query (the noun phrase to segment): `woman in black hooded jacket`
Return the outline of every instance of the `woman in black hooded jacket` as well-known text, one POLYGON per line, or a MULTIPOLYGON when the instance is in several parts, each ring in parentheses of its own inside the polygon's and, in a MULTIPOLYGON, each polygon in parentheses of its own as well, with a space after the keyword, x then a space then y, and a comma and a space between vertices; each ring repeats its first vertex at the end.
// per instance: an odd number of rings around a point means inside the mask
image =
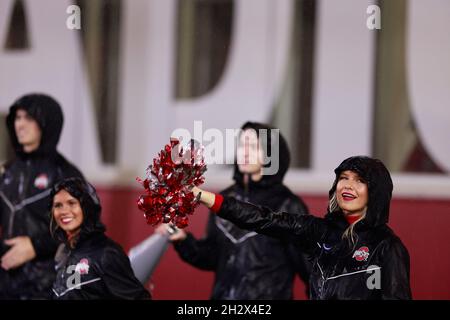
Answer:
POLYGON ((52 193, 51 213, 52 213, 50 229, 55 238, 62 242, 55 257, 57 276, 53 286, 54 299, 73 299, 77 300, 84 299, 150 299, 150 294, 135 277, 128 258, 121 247, 104 234, 105 228, 100 220, 101 206, 94 187, 80 178, 70 178, 62 181, 54 186, 52 193))
MULTIPOLYGON (((174 242, 176 251, 185 262, 203 270, 214 271, 215 276, 211 299, 220 300, 293 299, 294 276, 298 275, 307 285, 311 265, 306 256, 292 243, 243 229, 228 221, 210 213, 205 237, 197 239, 191 234, 180 230, 169 238, 174 242)), ((282 182, 289 167, 290 155, 287 143, 282 135, 266 124, 247 121, 241 128, 238 149, 238 159, 234 166, 234 184, 222 191, 221 195, 265 206, 273 210, 289 212, 294 215, 308 214, 308 209, 302 200, 291 192, 282 182), (277 156, 278 163, 268 163, 265 167, 270 165, 278 170, 273 175, 261 175, 263 165, 254 158, 262 148, 266 149, 266 155, 277 156), (278 152, 271 147, 276 144, 278 152)), ((161 233, 168 233, 164 225, 156 230, 161 233)))
POLYGON ((312 299, 412 299, 409 280, 409 254, 402 242, 387 225, 393 186, 389 172, 380 160, 362 156, 356 156, 344 160, 335 170, 336 178, 329 192, 329 202, 328 211, 324 219, 308 215, 292 215, 281 212, 277 214, 268 208, 241 202, 235 199, 207 192, 194 188, 194 194, 201 192, 201 201, 215 212, 222 218, 229 220, 241 227, 264 234, 288 240, 304 247, 313 257, 313 268, 310 278, 310 295, 312 299))

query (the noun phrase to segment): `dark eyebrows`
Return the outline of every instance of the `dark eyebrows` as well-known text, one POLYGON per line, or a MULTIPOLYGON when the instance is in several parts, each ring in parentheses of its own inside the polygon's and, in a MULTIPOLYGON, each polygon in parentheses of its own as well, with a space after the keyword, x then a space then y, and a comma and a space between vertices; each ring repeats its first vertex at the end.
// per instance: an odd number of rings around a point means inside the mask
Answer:
POLYGON ((53 202, 53 206, 55 206, 57 204, 63 204, 64 202, 67 203, 71 204, 75 203, 80 202, 79 200, 71 195, 70 194, 70 198, 68 199, 62 200, 64 201, 59 201, 53 202))
POLYGON ((339 177, 345 176, 346 177, 349 175, 343 171, 343 173, 342 171, 339 175, 339 177))
POLYGON ((53 207, 55 207, 59 205, 62 205, 62 202, 58 201, 54 202, 53 203, 53 207))

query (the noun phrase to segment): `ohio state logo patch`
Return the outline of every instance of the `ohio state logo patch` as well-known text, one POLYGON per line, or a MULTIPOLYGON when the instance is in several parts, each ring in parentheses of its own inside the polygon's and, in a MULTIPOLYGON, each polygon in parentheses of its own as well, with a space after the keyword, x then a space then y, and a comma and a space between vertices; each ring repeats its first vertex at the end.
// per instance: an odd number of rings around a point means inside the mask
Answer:
POLYGON ((369 256, 369 249, 367 246, 363 246, 356 250, 355 251, 352 257, 353 258, 354 258, 358 261, 367 261, 367 260, 369 256))
POLYGON ((77 272, 81 275, 86 274, 88 274, 89 270, 89 264, 87 259, 86 258, 82 258, 79 263, 76 265, 75 270, 77 272))
POLYGON ((34 186, 39 189, 45 189, 47 188, 49 184, 49 180, 47 175, 45 174, 41 174, 37 176, 34 182, 34 186))

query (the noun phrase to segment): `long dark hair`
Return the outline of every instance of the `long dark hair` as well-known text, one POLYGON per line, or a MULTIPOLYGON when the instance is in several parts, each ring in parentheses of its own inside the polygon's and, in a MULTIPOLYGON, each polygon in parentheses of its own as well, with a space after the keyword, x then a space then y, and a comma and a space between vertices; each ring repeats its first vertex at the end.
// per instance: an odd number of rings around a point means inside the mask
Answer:
POLYGON ((83 214, 83 222, 81 226, 81 229, 78 240, 79 240, 93 233, 103 233, 106 229, 100 220, 101 210, 101 205, 95 189, 91 184, 81 178, 76 177, 65 179, 57 183, 53 188, 51 194, 50 213, 51 211, 50 231, 53 237, 57 240, 63 242, 67 241, 67 237, 65 233, 57 224, 54 218, 53 211, 53 201, 56 194, 62 190, 64 190, 79 201, 83 214))

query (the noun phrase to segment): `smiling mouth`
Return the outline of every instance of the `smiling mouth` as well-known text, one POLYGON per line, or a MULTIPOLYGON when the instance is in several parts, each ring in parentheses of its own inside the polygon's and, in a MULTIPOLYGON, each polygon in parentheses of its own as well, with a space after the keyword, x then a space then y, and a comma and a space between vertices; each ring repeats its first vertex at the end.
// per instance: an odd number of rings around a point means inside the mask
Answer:
POLYGON ((68 224, 73 221, 73 218, 63 218, 59 220, 62 222, 60 223, 64 224, 68 224))
POLYGON ((345 192, 341 194, 343 195, 342 196, 343 200, 347 201, 351 201, 357 198, 356 197, 356 196, 350 193, 345 192))

